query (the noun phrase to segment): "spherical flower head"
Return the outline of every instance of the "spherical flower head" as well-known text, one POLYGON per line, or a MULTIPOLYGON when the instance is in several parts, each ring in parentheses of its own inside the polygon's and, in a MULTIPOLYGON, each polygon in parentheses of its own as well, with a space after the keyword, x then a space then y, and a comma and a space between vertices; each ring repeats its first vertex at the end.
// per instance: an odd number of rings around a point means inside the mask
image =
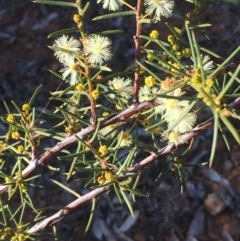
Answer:
POLYGON ((180 135, 179 132, 178 132, 174 130, 175 131, 171 131, 168 135, 167 133, 164 137, 164 139, 168 140, 168 144, 174 144, 175 146, 179 146, 177 145, 182 144, 186 142, 186 141, 183 140, 180 135))
POLYGON ((22 106, 22 111, 27 112, 31 109, 30 108, 29 103, 28 105, 27 103, 22 106))
POLYGON ((174 5, 174 1, 172 0, 145 0, 144 3, 144 4, 146 7, 146 13, 149 15, 153 15, 154 11, 155 12, 154 19, 157 19, 155 20, 160 21, 161 17, 170 17, 172 13, 174 5))
POLYGON ((10 113, 7 117, 7 121, 10 123, 13 123, 15 119, 16 118, 12 115, 10 113))
POLYGON ((83 91, 84 89, 84 85, 81 83, 80 83, 75 87, 77 91, 83 91))
MULTIPOLYGON (((155 111, 162 114, 162 119, 166 121, 169 127, 173 126, 172 131, 174 131, 178 133, 185 133, 193 128, 197 118, 196 112, 190 112, 186 113, 187 108, 189 107, 190 103, 188 100, 181 100, 165 97, 167 98, 157 98, 157 100, 160 104, 159 106, 155 107, 155 111), (174 122, 178 124, 174 126, 173 127, 174 122)), ((180 97, 183 93, 181 89, 182 88, 178 88, 173 91, 169 94, 174 96, 175 97, 180 97)))
POLYGON ((100 94, 98 89, 94 89, 96 90, 93 90, 91 94, 92 94, 92 98, 95 100, 98 99, 100 94))
MULTIPOLYGON (((160 105, 155 107, 155 111, 158 113, 165 113, 165 118, 169 118, 167 117, 170 116, 174 115, 177 108, 184 108, 189 106, 189 101, 185 100, 179 101, 181 100, 171 98, 167 98, 167 95, 166 98, 157 98, 156 100, 160 105)), ((180 97, 183 93, 181 89, 179 87, 172 92, 171 92, 167 94, 176 97, 180 97)))
POLYGON ((172 66, 176 68, 172 68, 171 71, 172 72, 176 74, 179 74, 179 71, 175 69, 180 69, 180 64, 178 63, 173 63, 172 66))
POLYGON ((107 9, 114 11, 118 10, 119 6, 123 4, 121 4, 121 1, 117 0, 98 0, 97 3, 103 2, 103 8, 105 9, 109 8, 107 9))
POLYGON ((126 79, 126 80, 123 78, 117 77, 110 81, 108 83, 109 87, 112 91, 113 89, 115 93, 109 94, 110 98, 114 99, 116 98, 116 94, 124 98, 125 100, 131 98, 133 90, 131 85, 132 81, 130 79, 126 79))
POLYGON ((100 156, 104 156, 108 153, 108 149, 106 145, 102 145, 101 147, 100 145, 98 152, 99 150, 100 156))
POLYGON ((214 84, 214 80, 212 78, 208 78, 207 80, 206 78, 205 84, 207 87, 212 88, 214 84))
POLYGON ((118 139, 120 139, 120 143, 119 146, 120 148, 125 147, 127 147, 131 145, 132 143, 132 138, 133 140, 132 135, 128 132, 130 131, 121 131, 118 135, 118 139))
POLYGON ((151 88, 145 85, 144 86, 140 88, 139 95, 139 102, 148 101, 152 99, 154 94, 156 94, 158 91, 159 90, 155 87, 151 88))
MULTIPOLYGON (((197 59, 197 67, 195 71, 198 70, 199 70, 199 76, 200 74, 200 66, 202 63, 203 70, 207 73, 209 73, 214 67, 213 61, 210 61, 210 57, 207 55, 205 56, 201 55, 201 64, 197 59)), ((191 58, 192 60, 193 62, 193 58, 191 58)))
POLYGON ((92 36, 91 36, 87 39, 84 47, 84 51, 87 57, 87 59, 89 62, 89 63, 97 65, 97 64, 101 65, 102 64, 106 61, 110 60, 112 56, 111 51, 111 41, 109 38, 102 36, 98 35, 94 35, 92 36))
POLYGON ((175 36, 173 34, 169 34, 171 35, 168 35, 167 39, 169 43, 170 42, 172 45, 175 40, 175 36))
POLYGON ((73 19, 75 23, 79 23, 82 19, 82 16, 78 14, 74 14, 73 19))
POLYGON ((173 52, 174 51, 178 51, 180 46, 178 45, 180 44, 174 44, 172 47, 173 52))
POLYGON ((191 55, 191 50, 189 48, 185 48, 182 52, 182 55, 187 58, 191 56, 192 54, 191 55))
POLYGON ((69 54, 61 50, 62 49, 77 53, 78 52, 80 51, 80 45, 81 45, 80 41, 77 40, 71 37, 70 38, 66 35, 63 35, 55 41, 55 44, 53 44, 53 47, 57 47, 60 49, 55 51, 54 55, 58 58, 60 62, 64 61, 66 57, 69 57, 69 54))
POLYGON ((19 145, 17 148, 18 152, 22 153, 23 151, 24 153, 25 149, 23 145, 19 145))
POLYGON ((105 171, 104 175, 106 180, 109 181, 113 181, 115 179, 115 175, 112 173, 108 171, 105 171))
POLYGON ((175 109, 176 106, 179 102, 179 100, 175 99, 168 98, 170 99, 167 98, 165 102, 166 107, 166 111, 170 110, 175 109))
POLYGON ((156 39, 158 39, 159 35, 159 32, 157 30, 153 30, 150 34, 150 37, 156 39))
POLYGON ((100 176, 99 176, 97 180, 100 185, 104 184, 106 180, 105 178, 106 177, 102 175, 100 176))
MULTIPOLYGON (((0 150, 2 150, 6 147, 9 145, 5 142, 3 141, 0 141, 0 150)), ((1 159, 0 162, 1 164, 1 159)))
POLYGON ((153 55, 149 54, 148 53, 147 58, 149 61, 153 61, 155 59, 153 55))
POLYGON ((75 61, 73 56, 69 56, 65 57, 65 58, 63 62, 64 66, 64 68, 59 72, 62 72, 63 79, 70 82, 70 85, 74 86, 75 85, 79 82, 79 76, 80 68, 78 64, 75 61), (70 77, 70 78, 67 77, 71 76, 70 77))
POLYGON ((184 114, 185 110, 185 108, 181 108, 177 107, 170 112, 166 112, 164 116, 164 117, 168 123, 168 127, 169 126, 175 122, 177 122, 179 123, 175 126, 174 126, 172 130, 176 131, 179 133, 185 133, 191 130, 193 127, 196 121, 197 117, 196 112, 191 112, 187 113, 183 118, 182 115, 184 114))
POLYGON ((201 78, 202 77, 198 74, 194 73, 192 77, 191 76, 191 81, 190 81, 194 88, 199 89, 197 88, 202 87, 201 78))
POLYGON ((102 116, 105 117, 109 116, 109 112, 104 112, 103 111, 102 116))
POLYGON ((11 136, 13 140, 14 139, 16 140, 20 139, 20 135, 19 132, 15 131, 16 132, 12 132, 11 136))
POLYGON ((153 87, 156 82, 156 80, 153 76, 149 76, 145 78, 145 85, 149 87, 153 87))

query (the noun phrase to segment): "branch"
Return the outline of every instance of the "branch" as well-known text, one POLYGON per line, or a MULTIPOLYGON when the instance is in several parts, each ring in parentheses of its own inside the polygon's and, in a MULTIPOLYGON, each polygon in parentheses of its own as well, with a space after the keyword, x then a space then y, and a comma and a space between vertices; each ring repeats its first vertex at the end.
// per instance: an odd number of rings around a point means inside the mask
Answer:
MULTIPOLYGON (((34 160, 30 161, 29 165, 22 171, 22 176, 20 176, 24 179, 27 177, 34 171, 41 166, 46 164, 47 161, 51 158, 57 154, 62 150, 67 148, 71 145, 79 141, 79 139, 83 139, 87 136, 91 134, 96 130, 96 126, 90 126, 73 135, 68 137, 67 137, 49 150, 45 152, 34 160)), ((144 103, 137 104, 133 104, 125 110, 122 111, 118 114, 110 119, 104 120, 101 122, 100 126, 101 128, 114 124, 118 122, 124 122, 126 121, 133 116, 138 113, 151 108, 154 107, 154 104, 150 102, 142 102, 144 103)), ((1 194, 7 191, 9 187, 9 185, 2 185, 4 186, 0 186, 0 194, 1 194)), ((16 180, 19 176, 15 176, 14 179, 16 180)))
MULTIPOLYGON (((90 126, 73 135, 68 137, 67 137, 62 141, 58 143, 53 147, 49 150, 44 153, 34 160, 30 161, 30 163, 22 172, 22 178, 24 179, 27 177, 38 168, 42 165, 45 165, 48 160, 57 154, 62 150, 67 148, 78 141, 78 139, 82 139, 88 135, 93 133, 95 131, 95 127, 94 126, 90 126)), ((154 107, 157 104, 147 101, 146 101, 139 104, 133 104, 127 108, 128 109, 122 111, 118 114, 115 116, 109 118, 111 119, 102 120, 100 126, 101 128, 114 124, 118 122, 123 122, 127 120, 136 114, 143 111, 154 107)), ((240 107, 240 97, 235 100, 229 104, 230 109, 231 108, 236 108, 240 107)), ((0 187, 0 194, 1 194, 7 191, 9 187, 9 185, 3 185, 1 186, 0 187)), ((18 176, 15 176, 14 179, 16 180, 18 176)), ((196 130, 194 128, 192 131, 196 130)))
POLYGON ((238 97, 238 98, 234 100, 234 101, 229 104, 230 109, 231 108, 240 109, 240 97, 238 97))
MULTIPOLYGON (((168 145, 164 147, 157 152, 152 154, 143 160, 136 164, 132 167, 128 168, 127 172, 135 172, 157 159, 161 156, 165 155, 171 152, 175 146, 173 145, 175 144, 168 144, 168 145)), ((201 126, 198 126, 193 129, 186 134, 180 136, 181 140, 182 143, 186 143, 200 132, 206 129, 213 124, 211 123, 213 122, 209 122, 201 126)))
POLYGON ((110 186, 107 186, 103 187, 95 189, 81 197, 72 202, 63 209, 62 209, 53 215, 37 223, 31 228, 26 232, 30 234, 32 233, 35 233, 47 227, 56 223, 62 219, 67 215, 73 211, 78 207, 84 203, 93 199, 97 197, 108 190, 110 186))
MULTIPOLYGON (((111 188, 111 184, 110 186, 101 187, 94 190, 77 199, 68 205, 63 209, 59 211, 53 215, 41 221, 28 230, 27 233, 35 233, 45 228, 58 222, 59 221, 74 210, 76 209, 84 203, 93 199, 94 198, 107 191, 111 188)), ((126 173, 129 172, 136 172, 140 169, 149 164, 160 157, 161 156, 165 155, 171 152, 174 147, 174 145, 173 144, 169 144, 155 153, 154 153, 132 167, 128 168, 126 173)), ((209 127, 212 123, 212 121, 201 126, 196 127, 188 133, 181 136, 181 141, 186 142, 191 139, 199 133, 209 127)))

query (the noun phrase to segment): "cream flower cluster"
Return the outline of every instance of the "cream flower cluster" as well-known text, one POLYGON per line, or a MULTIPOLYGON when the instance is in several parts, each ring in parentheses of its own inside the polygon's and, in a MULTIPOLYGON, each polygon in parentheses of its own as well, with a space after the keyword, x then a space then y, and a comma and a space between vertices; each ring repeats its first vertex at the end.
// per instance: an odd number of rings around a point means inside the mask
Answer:
MULTIPOLYGON (((172 13, 174 5, 174 1, 172 0, 144 0, 144 4, 146 8, 145 10, 147 15, 152 15, 155 20, 160 21, 161 19, 161 17, 170 17, 172 13)), ((121 0, 98 0, 97 3, 103 3, 103 8, 107 9, 107 8, 112 11, 114 11, 118 10, 118 9, 121 4, 121 0)))
POLYGON ((149 101, 153 98, 154 94, 157 94, 158 90, 158 88, 154 87, 152 87, 152 88, 146 85, 145 85, 141 87, 139 93, 139 102, 148 101, 149 101))
POLYGON ((173 9, 174 5, 174 1, 172 0, 145 0, 144 3, 144 4, 146 7, 146 13, 149 15, 154 15, 154 17, 153 18, 158 21, 162 20, 161 19, 161 17, 166 17, 166 18, 171 16, 173 9))
POLYGON ((116 124, 112 124, 114 125, 110 125, 100 130, 101 137, 106 140, 109 140, 113 138, 117 138, 118 141, 117 146, 119 148, 127 147, 131 145, 133 141, 133 137, 130 133, 130 130, 127 130, 123 131, 123 130, 119 132, 117 130, 118 125, 116 124))
POLYGON ((106 37, 98 35, 93 35, 88 38, 85 43, 83 48, 80 41, 68 36, 64 35, 57 39, 53 45, 53 48, 55 52, 54 54, 59 61, 63 64, 64 68, 60 70, 62 74, 63 79, 67 81, 72 85, 77 85, 80 81, 80 71, 81 69, 79 61, 82 57, 80 55, 80 51, 84 52, 86 59, 90 64, 95 65, 101 65, 105 62, 111 59, 112 56, 111 51, 111 40, 106 37))
POLYGON ((56 57, 60 62, 64 61, 70 56, 80 51, 80 45, 81 45, 80 41, 77 40, 71 37, 69 38, 68 36, 64 35, 63 36, 57 39, 53 45, 56 49, 54 54, 56 57))
POLYGON ((129 99, 131 98, 133 91, 131 82, 133 82, 129 79, 124 80, 126 79, 120 77, 116 77, 111 81, 108 82, 109 87, 114 93, 109 94, 109 97, 112 99, 116 99, 116 97, 121 98, 125 102, 129 99))
POLYGON ((178 88, 167 94, 172 97, 174 98, 158 98, 157 100, 159 104, 155 109, 156 112, 162 115, 162 119, 167 122, 168 127, 172 126, 174 124, 172 123, 177 123, 171 130, 171 132, 166 135, 165 138, 169 140, 169 142, 174 144, 176 145, 180 144, 179 141, 180 134, 186 133, 186 132, 191 130, 196 122, 197 116, 195 112, 189 112, 184 115, 184 114, 189 106, 190 105, 190 101, 186 100, 179 100, 173 97, 180 97, 183 95, 181 88, 178 88))
POLYGON ((108 38, 103 36, 97 35, 93 35, 88 38, 85 44, 84 51, 87 57, 88 61, 92 64, 100 65, 104 63, 103 62, 110 60, 112 56, 110 47, 111 45, 111 40, 108 38))
MULTIPOLYGON (((207 73, 209 73, 214 67, 213 61, 210 61, 210 57, 207 55, 203 56, 201 53, 201 61, 200 59, 201 63, 198 60, 197 62, 197 66, 199 69, 202 63, 203 70, 207 73)), ((191 60, 194 62, 193 58, 191 56, 191 60)))
POLYGON ((75 62, 75 58, 72 56, 66 56, 62 62, 62 63, 64 66, 64 68, 59 71, 62 72, 62 76, 64 80, 68 80, 70 83, 70 85, 75 85, 79 83, 79 76, 80 66, 75 62))
POLYGON ((119 6, 121 5, 121 1, 119 0, 98 0, 97 3, 103 2, 103 7, 104 9, 108 8, 110 10, 114 11, 118 10, 119 6))

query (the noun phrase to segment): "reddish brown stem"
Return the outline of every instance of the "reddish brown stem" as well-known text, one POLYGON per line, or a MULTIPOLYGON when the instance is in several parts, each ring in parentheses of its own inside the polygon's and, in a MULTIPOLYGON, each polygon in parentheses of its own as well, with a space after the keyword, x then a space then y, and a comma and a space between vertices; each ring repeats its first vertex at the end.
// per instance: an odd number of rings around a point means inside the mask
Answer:
POLYGON ((140 50, 140 42, 139 37, 141 33, 141 22, 140 24, 141 14, 142 0, 138 0, 136 12, 136 33, 134 37, 135 47, 135 65, 134 78, 133 97, 133 101, 134 103, 138 103, 139 99, 139 93, 140 75, 140 68, 137 62, 140 62, 141 53, 140 50))

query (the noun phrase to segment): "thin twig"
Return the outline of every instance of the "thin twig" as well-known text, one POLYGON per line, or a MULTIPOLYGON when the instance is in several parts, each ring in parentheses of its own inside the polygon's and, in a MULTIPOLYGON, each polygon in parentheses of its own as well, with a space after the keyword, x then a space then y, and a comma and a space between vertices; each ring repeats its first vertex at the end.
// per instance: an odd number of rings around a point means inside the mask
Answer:
POLYGON ((138 0, 136 12, 136 33, 134 37, 135 47, 135 64, 134 77, 133 96, 133 103, 138 103, 139 99, 139 91, 140 73, 140 68, 138 64, 136 63, 140 62, 141 51, 140 46, 140 41, 139 37, 141 33, 141 22, 140 24, 141 14, 142 0, 138 0))

